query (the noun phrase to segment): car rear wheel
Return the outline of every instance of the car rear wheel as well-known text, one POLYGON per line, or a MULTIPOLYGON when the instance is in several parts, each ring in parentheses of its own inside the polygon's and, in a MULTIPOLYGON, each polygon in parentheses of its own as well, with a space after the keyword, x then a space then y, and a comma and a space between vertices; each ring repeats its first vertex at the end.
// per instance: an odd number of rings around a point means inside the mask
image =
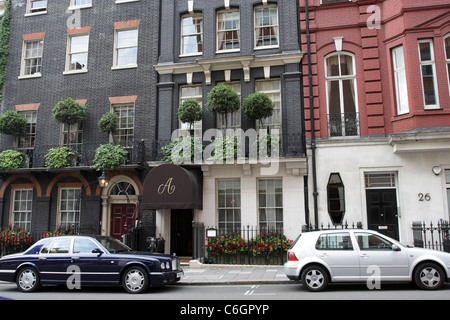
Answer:
POLYGON ((431 263, 425 263, 421 265, 416 269, 414 277, 416 285, 420 288, 426 290, 436 290, 441 288, 444 284, 445 279, 445 275, 441 268, 437 264, 429 262, 431 263))
POLYGON ((327 272, 323 267, 316 265, 310 266, 306 268, 302 274, 302 284, 310 291, 316 292, 323 291, 327 287, 328 283, 328 276, 327 272))
POLYGON ((34 292, 38 290, 40 286, 40 280, 38 272, 33 268, 31 267, 26 267, 22 269, 21 269, 18 274, 16 279, 16 283, 19 290, 23 292, 34 292))
POLYGON ((149 283, 149 278, 146 270, 137 266, 135 266, 130 268, 124 273, 122 281, 123 286, 125 290, 129 293, 136 294, 144 292, 148 289, 149 283))

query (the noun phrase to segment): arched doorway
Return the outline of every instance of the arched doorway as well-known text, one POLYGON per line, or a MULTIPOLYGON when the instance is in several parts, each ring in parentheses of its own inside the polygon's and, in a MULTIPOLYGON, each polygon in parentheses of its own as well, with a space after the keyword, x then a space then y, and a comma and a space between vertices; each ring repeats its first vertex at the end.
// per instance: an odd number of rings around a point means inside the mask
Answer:
POLYGON ((136 227, 139 217, 138 202, 139 192, 139 188, 134 180, 127 176, 118 175, 111 178, 108 188, 102 191, 102 234, 111 236, 121 241, 125 241, 126 236, 132 228, 136 227))

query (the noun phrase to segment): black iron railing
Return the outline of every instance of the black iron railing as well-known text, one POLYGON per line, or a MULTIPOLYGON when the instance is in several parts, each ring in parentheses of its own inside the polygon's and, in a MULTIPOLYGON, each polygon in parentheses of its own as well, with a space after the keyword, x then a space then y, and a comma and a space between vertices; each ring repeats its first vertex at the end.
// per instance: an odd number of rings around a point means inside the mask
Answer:
POLYGON ((450 223, 447 221, 440 221, 434 225, 431 221, 429 225, 424 222, 419 221, 415 221, 412 225, 413 234, 414 240, 414 246, 417 247, 432 249, 441 251, 450 252, 450 223))
POLYGON ((359 113, 338 113, 334 114, 328 114, 328 123, 329 135, 330 137, 347 136, 358 136, 360 133, 360 128, 359 113))

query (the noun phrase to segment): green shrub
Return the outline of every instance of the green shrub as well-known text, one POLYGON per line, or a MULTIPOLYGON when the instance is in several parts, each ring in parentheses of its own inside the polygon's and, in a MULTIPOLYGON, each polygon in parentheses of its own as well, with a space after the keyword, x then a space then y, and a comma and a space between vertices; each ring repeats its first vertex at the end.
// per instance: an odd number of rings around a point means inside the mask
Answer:
POLYGON ((68 147, 62 146, 63 147, 52 148, 47 152, 45 163, 48 168, 52 169, 69 167, 73 166, 73 159, 78 156, 78 153, 72 149, 68 147))
POLYGON ((94 164, 91 166, 98 171, 103 171, 101 170, 109 171, 120 165, 125 163, 127 159, 128 152, 120 145, 105 144, 99 146, 96 150, 94 160, 94 164))
POLYGON ((15 170, 22 167, 25 156, 24 154, 18 151, 12 150, 6 150, 0 153, 0 169, 5 170, 15 170))
POLYGON ((8 135, 17 136, 21 136, 25 135, 27 122, 26 118, 21 115, 17 112, 10 109, 0 116, 0 133, 8 135))

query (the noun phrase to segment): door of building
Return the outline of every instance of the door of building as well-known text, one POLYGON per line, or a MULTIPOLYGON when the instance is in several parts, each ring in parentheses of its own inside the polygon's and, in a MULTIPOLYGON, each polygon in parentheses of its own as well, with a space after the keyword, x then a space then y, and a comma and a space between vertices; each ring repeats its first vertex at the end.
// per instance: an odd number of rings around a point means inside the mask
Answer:
POLYGON ((399 240, 399 232, 396 189, 367 189, 366 192, 367 205, 368 223, 368 228, 379 232, 397 240, 399 240))
POLYGON ((129 228, 134 226, 136 218, 134 213, 135 213, 136 206, 133 204, 112 204, 111 207, 111 226, 110 235, 120 241, 123 241, 123 235, 129 233, 129 228))
POLYGON ((171 252, 176 254, 178 256, 192 256, 193 252, 193 228, 192 224, 193 218, 193 210, 189 209, 182 209, 177 210, 173 209, 171 212, 171 252))

